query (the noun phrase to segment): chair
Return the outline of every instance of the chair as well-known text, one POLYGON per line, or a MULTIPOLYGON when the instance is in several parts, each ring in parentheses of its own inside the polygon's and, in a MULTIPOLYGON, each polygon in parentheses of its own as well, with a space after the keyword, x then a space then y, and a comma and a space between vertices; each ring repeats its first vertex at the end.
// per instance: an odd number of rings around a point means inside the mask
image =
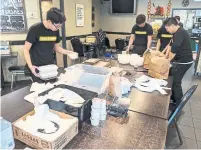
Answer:
POLYGON ((81 62, 81 58, 85 57, 84 56, 84 48, 82 43, 78 37, 75 37, 71 39, 71 43, 74 51, 77 52, 80 59, 80 63, 81 62))
POLYGON ((119 38, 115 40, 115 44, 116 46, 117 52, 122 52, 125 47, 125 40, 120 38, 119 38))
POLYGON ((102 29, 98 29, 100 30, 96 33, 96 42, 95 46, 96 44, 97 56, 100 57, 98 56, 103 55, 106 49, 105 40, 106 36, 105 32, 102 31, 102 29))
POLYGON ((24 66, 11 66, 7 69, 11 72, 12 75, 11 80, 11 89, 13 89, 13 83, 15 79, 16 81, 16 77, 19 75, 25 75, 24 66))
POLYGON ((180 103, 177 107, 170 115, 168 119, 168 126, 172 124, 173 122, 176 128, 177 133, 179 137, 180 142, 181 146, 183 143, 182 139, 177 123, 176 118, 181 111, 182 109, 191 97, 195 91, 198 85, 196 84, 197 85, 193 85, 183 96, 180 103))

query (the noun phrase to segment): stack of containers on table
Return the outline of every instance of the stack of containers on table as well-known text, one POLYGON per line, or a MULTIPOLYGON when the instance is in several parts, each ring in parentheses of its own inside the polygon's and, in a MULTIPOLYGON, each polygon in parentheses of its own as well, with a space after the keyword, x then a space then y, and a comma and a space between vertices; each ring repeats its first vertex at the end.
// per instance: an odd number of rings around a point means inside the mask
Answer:
POLYGON ((61 88, 70 90, 76 93, 82 97, 85 101, 81 107, 76 107, 66 104, 65 103, 61 101, 56 101, 51 99, 47 99, 45 103, 49 105, 50 109, 56 110, 57 111, 62 112, 78 117, 79 121, 79 128, 81 128, 82 124, 82 122, 91 117, 91 111, 92 99, 96 97, 107 89, 107 86, 109 82, 110 73, 108 69, 109 68, 89 66, 91 65, 78 64, 78 65, 73 66, 66 69, 72 69, 77 68, 83 70, 83 73, 77 81, 71 85, 66 85, 62 84, 55 86, 55 87, 43 92, 39 94, 39 96, 43 96, 47 94, 52 90, 57 88, 61 88))

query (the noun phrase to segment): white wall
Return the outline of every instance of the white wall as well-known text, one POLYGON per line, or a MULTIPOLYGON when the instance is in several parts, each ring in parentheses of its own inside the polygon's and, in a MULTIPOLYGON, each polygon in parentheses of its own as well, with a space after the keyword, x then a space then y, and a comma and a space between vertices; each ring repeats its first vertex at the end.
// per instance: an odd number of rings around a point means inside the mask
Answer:
MULTIPOLYGON (((124 14, 120 15, 116 15, 108 13, 110 10, 110 3, 108 2, 104 4, 101 4, 101 11, 100 15, 101 15, 100 21, 101 23, 101 27, 104 31, 119 32, 131 32, 131 29, 135 22, 136 15, 126 15, 124 14)), ((147 6, 148 0, 138 0, 137 9, 137 14, 147 14, 147 6)), ((182 5, 182 1, 184 0, 172 0, 172 8, 184 8, 182 5)), ((187 8, 201 8, 201 2, 195 2, 192 0, 190 0, 190 3, 188 7, 184 7, 187 8)), ((162 4, 166 9, 168 2, 168 0, 151 0, 156 4, 162 4)))

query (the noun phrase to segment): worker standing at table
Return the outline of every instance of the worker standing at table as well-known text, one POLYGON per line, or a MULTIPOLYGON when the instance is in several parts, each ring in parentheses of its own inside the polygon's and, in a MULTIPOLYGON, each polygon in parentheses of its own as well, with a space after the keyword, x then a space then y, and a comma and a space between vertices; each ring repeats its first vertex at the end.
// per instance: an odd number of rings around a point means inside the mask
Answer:
POLYGON ((178 106, 181 101, 181 99, 183 95, 182 86, 181 87, 183 77, 187 71, 191 66, 193 63, 192 51, 191 48, 190 37, 187 31, 180 27, 176 19, 172 17, 173 18, 169 18, 164 22, 166 30, 173 35, 170 45, 171 47, 170 58, 168 59, 173 62, 170 71, 170 75, 174 77, 173 78, 172 93, 171 98, 176 106, 178 106))
POLYGON ((172 36, 173 35, 168 32, 167 31, 164 25, 162 25, 158 31, 157 36, 158 40, 157 43, 156 50, 163 52, 165 52, 167 48, 168 44, 169 44, 172 37, 172 36))
POLYGON ((66 50, 59 46, 60 38, 59 30, 61 27, 63 23, 65 23, 66 19, 64 14, 57 8, 51 8, 47 13, 47 17, 45 21, 32 25, 29 30, 28 33, 24 47, 24 55, 27 65, 25 66, 29 68, 32 73, 32 78, 34 82, 42 82, 42 80, 40 80, 39 75, 36 71, 36 69, 40 66, 52 64, 54 64, 55 59, 54 61, 53 51, 55 51, 59 53, 67 55, 74 52, 72 52, 68 50, 66 50))
POLYGON ((143 14, 139 14, 136 19, 136 23, 133 27, 132 29, 131 36, 130 38, 128 47, 126 51, 129 52, 130 49, 134 41, 134 46, 132 50, 130 51, 133 53, 135 53, 142 56, 146 49, 150 48, 152 40, 153 32, 152 26, 145 22, 146 18, 147 17, 143 14))

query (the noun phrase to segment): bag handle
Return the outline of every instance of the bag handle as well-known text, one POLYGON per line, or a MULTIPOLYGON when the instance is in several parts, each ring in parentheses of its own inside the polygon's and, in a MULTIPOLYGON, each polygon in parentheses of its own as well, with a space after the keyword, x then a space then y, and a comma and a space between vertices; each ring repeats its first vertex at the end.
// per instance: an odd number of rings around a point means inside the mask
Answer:
POLYGON ((151 50, 150 48, 147 48, 145 52, 143 54, 143 58, 144 56, 147 52, 151 50))

